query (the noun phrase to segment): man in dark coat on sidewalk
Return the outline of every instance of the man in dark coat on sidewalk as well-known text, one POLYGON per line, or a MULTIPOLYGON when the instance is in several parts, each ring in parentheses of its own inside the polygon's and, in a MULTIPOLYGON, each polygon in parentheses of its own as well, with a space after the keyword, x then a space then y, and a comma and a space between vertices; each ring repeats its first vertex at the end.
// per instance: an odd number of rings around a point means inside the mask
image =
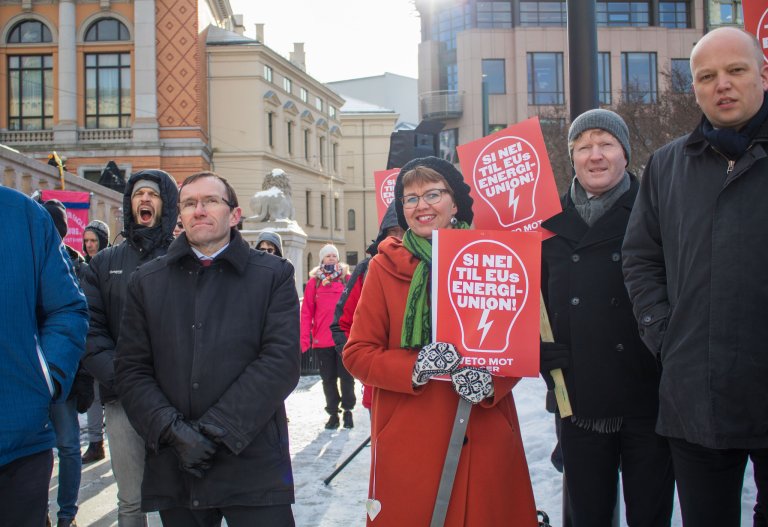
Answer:
POLYGON ((753 525, 768 526, 768 327, 766 311, 768 304, 768 246, 765 242, 768 223, 768 96, 768 67, 755 37, 737 28, 719 28, 703 36, 692 50, 690 61, 695 97, 704 115, 697 129, 657 150, 648 161, 627 230, 623 251, 625 280, 644 341, 662 365, 657 432, 669 438, 683 522, 687 526, 739 527, 741 523, 741 496, 746 462, 752 459, 757 493, 753 525))
POLYGON ((569 150, 575 173, 571 187, 563 197, 563 211, 543 223, 543 227, 557 235, 542 243, 542 287, 556 343, 541 343, 541 370, 550 389, 554 386, 548 371, 558 367, 563 369, 574 416, 560 420, 560 441, 574 527, 607 527, 611 525, 617 497, 616 489, 621 468, 627 523, 632 526, 668 527, 672 512, 674 485, 671 460, 666 440, 654 432, 658 401, 658 368, 655 360, 641 341, 623 280, 621 265, 621 247, 630 213, 638 190, 638 181, 625 170, 631 154, 627 125, 620 116, 610 110, 596 109, 580 114, 571 125, 568 137, 569 150))
POLYGON ((299 338, 299 307, 292 264, 282 258, 250 248, 236 229, 241 213, 234 190, 224 179, 209 171, 189 176, 181 186, 179 209, 184 231, 172 244, 166 256, 141 267, 131 279, 116 360, 117 384, 127 415, 148 446, 142 489, 142 509, 159 511, 164 526, 215 526, 225 518, 229 527, 250 526, 286 527, 294 525, 291 507, 294 497, 284 401, 298 383, 300 371, 299 338))

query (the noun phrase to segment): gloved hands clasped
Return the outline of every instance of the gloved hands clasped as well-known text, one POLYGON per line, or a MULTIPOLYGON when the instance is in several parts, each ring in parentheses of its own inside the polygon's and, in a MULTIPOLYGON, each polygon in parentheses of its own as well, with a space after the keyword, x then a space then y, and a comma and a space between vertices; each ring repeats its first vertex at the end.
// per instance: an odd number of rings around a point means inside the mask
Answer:
POLYGON ((161 441, 170 445, 178 456, 181 469, 198 478, 202 478, 205 471, 210 468, 210 461, 217 449, 217 444, 197 430, 189 423, 179 417, 166 428, 161 437, 161 441))
POLYGON ((488 371, 480 368, 460 366, 462 358, 460 354, 452 344, 443 342, 433 342, 424 346, 419 352, 412 374, 412 381, 414 386, 421 386, 427 383, 432 377, 446 375, 450 376, 454 390, 464 399, 473 404, 477 404, 484 399, 493 395, 493 384, 492 377, 488 371))
POLYGON ((540 342, 540 372, 546 383, 549 390, 554 389, 554 382, 549 372, 559 368, 564 370, 570 366, 570 348, 563 344, 552 342, 540 342))

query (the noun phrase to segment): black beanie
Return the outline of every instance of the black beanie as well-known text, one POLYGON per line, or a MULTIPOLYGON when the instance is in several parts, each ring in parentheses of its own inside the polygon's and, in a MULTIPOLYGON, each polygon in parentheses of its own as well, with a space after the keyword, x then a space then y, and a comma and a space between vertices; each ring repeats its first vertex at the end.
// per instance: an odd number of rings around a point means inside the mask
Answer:
POLYGON ((402 179, 407 172, 417 167, 422 166, 436 171, 444 178, 454 194, 454 201, 457 208, 456 219, 471 224, 473 220, 472 206, 474 201, 470 194, 470 188, 464 181, 462 174, 450 162, 431 156, 411 160, 403 166, 398 174, 395 186, 395 205, 399 224, 405 231, 409 228, 404 215, 402 201, 404 190, 402 179))
POLYGON ((43 203, 43 207, 48 211, 52 218, 55 226, 62 239, 65 238, 68 229, 67 224, 67 220, 66 209, 62 202, 56 199, 52 199, 43 203))

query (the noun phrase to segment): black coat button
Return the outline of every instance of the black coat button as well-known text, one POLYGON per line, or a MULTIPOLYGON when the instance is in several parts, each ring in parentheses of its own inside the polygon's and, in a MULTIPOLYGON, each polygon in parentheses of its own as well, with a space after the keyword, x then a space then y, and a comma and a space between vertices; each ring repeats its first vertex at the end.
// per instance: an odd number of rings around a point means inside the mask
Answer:
POLYGON ((612 306, 617 307, 621 304, 620 303, 618 299, 614 297, 612 297, 610 302, 612 306))
POLYGON ((199 388, 199 384, 198 382, 194 382, 193 384, 192 382, 192 388, 196 390, 199 388))
POLYGON ((571 257, 571 258, 574 263, 579 262, 580 258, 581 257, 577 254, 573 254, 571 257))
POLYGON ((615 347, 616 351, 620 352, 624 351, 624 347, 623 344, 617 344, 615 347))
POLYGON ((612 261, 616 262, 620 261, 621 257, 620 253, 613 253, 611 257, 612 259, 612 261))
POLYGON ((578 306, 580 302, 580 300, 578 297, 575 297, 571 298, 570 302, 572 306, 578 306))

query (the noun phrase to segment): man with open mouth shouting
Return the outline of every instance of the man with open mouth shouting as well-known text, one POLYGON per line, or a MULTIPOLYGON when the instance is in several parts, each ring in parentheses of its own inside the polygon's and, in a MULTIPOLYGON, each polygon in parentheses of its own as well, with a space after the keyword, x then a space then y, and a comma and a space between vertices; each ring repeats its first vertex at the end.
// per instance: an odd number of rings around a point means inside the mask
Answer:
POLYGON ((173 239, 172 233, 177 221, 178 190, 175 180, 164 171, 151 169, 133 173, 126 186, 123 202, 124 226, 122 243, 99 252, 91 260, 82 285, 88 301, 90 316, 90 326, 86 346, 86 354, 83 360, 87 370, 100 382, 100 393, 105 406, 106 428, 113 470, 118 488, 118 522, 121 527, 146 526, 146 517, 140 507, 145 448, 143 441, 130 424, 115 389, 113 360, 120 331, 120 325, 129 279, 138 266, 164 254, 173 239))

